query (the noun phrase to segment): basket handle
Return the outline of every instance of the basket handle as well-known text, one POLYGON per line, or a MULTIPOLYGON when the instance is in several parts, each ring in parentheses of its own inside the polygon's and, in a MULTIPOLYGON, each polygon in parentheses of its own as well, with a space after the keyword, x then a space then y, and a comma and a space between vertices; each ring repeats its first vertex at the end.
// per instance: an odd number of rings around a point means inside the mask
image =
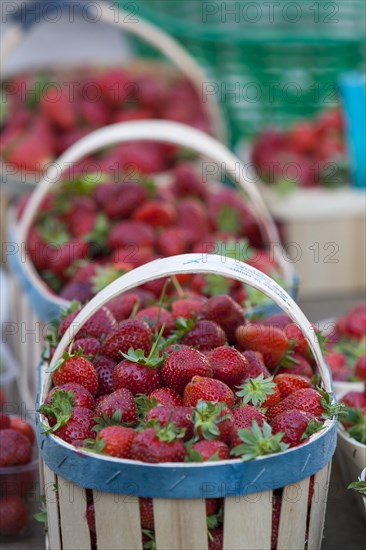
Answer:
MULTIPOLYGON (((173 63, 192 84, 201 98, 202 92, 202 86, 207 77, 191 55, 175 40, 156 26, 142 19, 140 15, 136 18, 131 19, 131 14, 121 9, 117 9, 105 2, 97 2, 98 21, 117 27, 143 40, 155 48, 173 63)), ((39 22, 49 11, 57 9, 62 10, 67 8, 66 13, 70 13, 70 4, 74 3, 72 14, 79 15, 89 12, 96 9, 96 3, 82 0, 41 0, 23 5, 11 16, 12 24, 5 34, 1 46, 1 67, 6 61, 22 40, 28 29, 39 22), (42 5, 42 10, 36 8, 42 5)), ((211 122, 213 134, 225 142, 227 141, 227 129, 221 111, 213 94, 207 94, 206 101, 202 103, 208 117, 211 122)))
MULTIPOLYGON (((264 293, 276 303, 281 309, 287 313, 303 332, 314 355, 325 390, 331 393, 332 387, 329 371, 322 354, 318 341, 311 324, 294 300, 272 279, 258 270, 242 262, 228 258, 224 258, 216 255, 186 254, 151 261, 129 272, 113 282, 96 295, 93 299, 84 306, 62 338, 49 365, 53 367, 62 356, 64 350, 68 348, 75 335, 75 329, 80 329, 93 314, 112 299, 122 293, 130 290, 147 282, 164 277, 180 274, 196 273, 215 274, 228 277, 250 285, 264 293)), ((51 373, 44 375, 43 391, 48 390, 51 373)))
POLYGON ((225 173, 246 192, 252 205, 263 234, 270 244, 274 245, 274 253, 277 263, 281 266, 283 275, 287 281, 291 281, 293 274, 292 265, 286 261, 281 252, 276 245, 280 243, 278 232, 260 193, 254 183, 245 176, 244 167, 238 158, 233 154, 222 144, 215 139, 201 131, 182 124, 166 121, 151 120, 147 121, 140 121, 116 123, 94 131, 82 138, 61 155, 57 161, 51 165, 47 171, 47 175, 38 185, 27 204, 19 224, 18 234, 20 242, 26 242, 28 233, 43 199, 54 183, 59 180, 62 173, 74 162, 105 147, 128 141, 145 140, 159 142, 164 142, 186 147, 215 162, 217 169, 225 173))

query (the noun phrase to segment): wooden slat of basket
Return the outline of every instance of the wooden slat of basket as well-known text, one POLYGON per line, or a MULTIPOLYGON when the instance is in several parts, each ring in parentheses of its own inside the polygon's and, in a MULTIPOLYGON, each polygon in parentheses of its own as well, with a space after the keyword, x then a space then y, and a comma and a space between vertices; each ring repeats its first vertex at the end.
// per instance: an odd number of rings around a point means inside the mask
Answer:
POLYGON ((251 550, 258 547, 262 550, 269 550, 271 546, 272 501, 272 490, 261 492, 255 495, 248 495, 245 497, 228 497, 225 499, 224 518, 224 549, 233 550, 251 550))
POLYGON ((310 478, 307 478, 298 483, 290 485, 284 488, 282 499, 278 537, 277 550, 296 550, 304 548, 305 544, 305 540, 308 500, 310 478))
POLYGON ((85 515, 86 513, 86 494, 85 489, 69 482, 58 476, 58 484, 59 504, 62 545, 63 550, 90 550, 91 545, 90 534, 85 515))
POLYGON ((98 550, 142 550, 142 541, 139 506, 138 498, 128 495, 107 493, 94 491, 94 503, 96 527, 98 550))
POLYGON ((331 468, 331 462, 321 470, 315 474, 314 481, 314 490, 312 500, 310 516, 308 540, 308 550, 318 550, 321 546, 322 536, 325 517, 325 513, 331 468))
POLYGON ((57 500, 55 492, 52 492, 56 482, 57 482, 57 477, 52 470, 50 470, 46 464, 42 460, 43 465, 45 488, 46 505, 47 511, 48 535, 48 541, 50 550, 62 550, 59 526, 59 513, 57 500))
POLYGON ((167 501, 166 499, 153 499, 156 540, 157 548, 161 550, 208 550, 208 543, 206 517, 206 504, 204 499, 176 499, 167 501))

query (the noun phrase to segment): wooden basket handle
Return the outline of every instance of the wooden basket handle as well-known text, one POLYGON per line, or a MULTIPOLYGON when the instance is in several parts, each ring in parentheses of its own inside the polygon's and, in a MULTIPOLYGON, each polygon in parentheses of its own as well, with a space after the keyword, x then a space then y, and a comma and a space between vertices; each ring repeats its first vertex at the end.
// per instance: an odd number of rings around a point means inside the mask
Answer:
MULTIPOLYGON (((328 392, 332 392, 332 384, 328 368, 325 362, 315 333, 311 324, 294 300, 272 279, 258 270, 242 262, 217 255, 185 254, 167 258, 159 259, 141 266, 127 273, 113 282, 96 295, 93 299, 84 306, 62 338, 51 360, 50 367, 54 366, 71 343, 76 333, 93 314, 115 297, 147 282, 164 277, 180 274, 195 273, 214 274, 228 277, 240 281, 256 288, 274 301, 282 310, 286 312, 302 331, 313 353, 324 387, 328 392)), ((46 373, 43 377, 43 393, 49 390, 51 373, 46 373)))
POLYGON ((141 140, 170 143, 188 148, 213 161, 217 167, 218 171, 228 175, 236 184, 246 192, 252 205, 264 237, 268 244, 274 246, 274 256, 277 262, 281 267, 283 275, 286 281, 291 282, 293 278, 293 272, 292 265, 286 261, 278 245, 280 241, 277 229, 259 191, 253 182, 245 176, 244 166, 237 157, 233 154, 222 144, 215 139, 201 131, 183 124, 166 121, 154 120, 116 123, 94 131, 82 138, 62 154, 56 162, 51 165, 47 171, 47 176, 43 178, 33 192, 26 206, 22 217, 19 223, 18 236, 20 242, 26 242, 28 233, 43 199, 65 170, 85 156, 92 154, 101 149, 119 143, 141 140))
MULTIPOLYGON (((156 26, 144 20, 139 14, 137 19, 130 20, 130 14, 120 8, 116 14, 116 9, 104 2, 98 2, 98 21, 117 27, 130 34, 138 37, 152 46, 172 62, 192 84, 201 98, 202 96, 204 83, 207 82, 207 77, 191 55, 175 40, 156 26)), ((29 2, 29 5, 22 5, 18 11, 12 15, 13 23, 7 30, 4 35, 1 46, 1 67, 6 61, 23 39, 26 31, 32 26, 40 21, 41 17, 34 17, 32 9, 37 2, 29 2)), ((211 123, 213 134, 223 141, 227 142, 227 128, 217 101, 214 94, 206 94, 206 100, 202 104, 211 123)), ((42 13, 44 13, 48 3, 51 9, 62 8, 70 5, 70 0, 42 0, 42 13)), ((84 0, 78 0, 75 4, 75 15, 81 14, 85 11, 90 11, 94 7, 92 2, 88 2, 84 0)))

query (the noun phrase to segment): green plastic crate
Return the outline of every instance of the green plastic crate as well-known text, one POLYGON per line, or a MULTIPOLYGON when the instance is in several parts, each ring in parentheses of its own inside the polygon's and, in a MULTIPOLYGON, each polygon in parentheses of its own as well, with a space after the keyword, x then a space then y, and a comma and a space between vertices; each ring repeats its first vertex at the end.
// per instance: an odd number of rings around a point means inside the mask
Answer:
MULTIPOLYGON (((291 2, 287 0, 264 1, 230 0, 217 2, 202 0, 138 0, 138 15, 157 24, 176 38, 194 55, 206 72, 208 81, 204 93, 217 94, 227 115, 230 124, 233 144, 239 139, 249 137, 270 124, 286 127, 301 118, 314 115, 318 111, 337 103, 337 82, 339 74, 352 69, 363 69, 365 62, 365 2, 361 0, 339 0, 333 3, 327 0, 291 2)), ((142 55, 157 55, 140 44, 139 50, 142 55)), ((121 7, 126 6, 126 1, 118 0, 121 7)))

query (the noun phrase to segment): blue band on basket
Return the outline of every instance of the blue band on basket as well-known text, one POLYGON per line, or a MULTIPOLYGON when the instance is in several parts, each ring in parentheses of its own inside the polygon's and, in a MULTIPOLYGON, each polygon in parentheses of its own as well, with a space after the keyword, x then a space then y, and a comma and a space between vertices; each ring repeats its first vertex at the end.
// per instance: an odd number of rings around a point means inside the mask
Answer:
POLYGON ((102 459, 97 456, 68 448, 58 442, 54 437, 42 434, 39 414, 37 414, 37 437, 41 455, 50 469, 63 478, 83 487, 106 492, 158 498, 220 498, 226 496, 242 496, 260 491, 282 487, 299 481, 319 471, 330 462, 335 450, 337 435, 337 426, 336 421, 314 440, 297 448, 262 459, 244 463, 233 460, 232 462, 177 466, 152 465, 129 461, 102 459))

